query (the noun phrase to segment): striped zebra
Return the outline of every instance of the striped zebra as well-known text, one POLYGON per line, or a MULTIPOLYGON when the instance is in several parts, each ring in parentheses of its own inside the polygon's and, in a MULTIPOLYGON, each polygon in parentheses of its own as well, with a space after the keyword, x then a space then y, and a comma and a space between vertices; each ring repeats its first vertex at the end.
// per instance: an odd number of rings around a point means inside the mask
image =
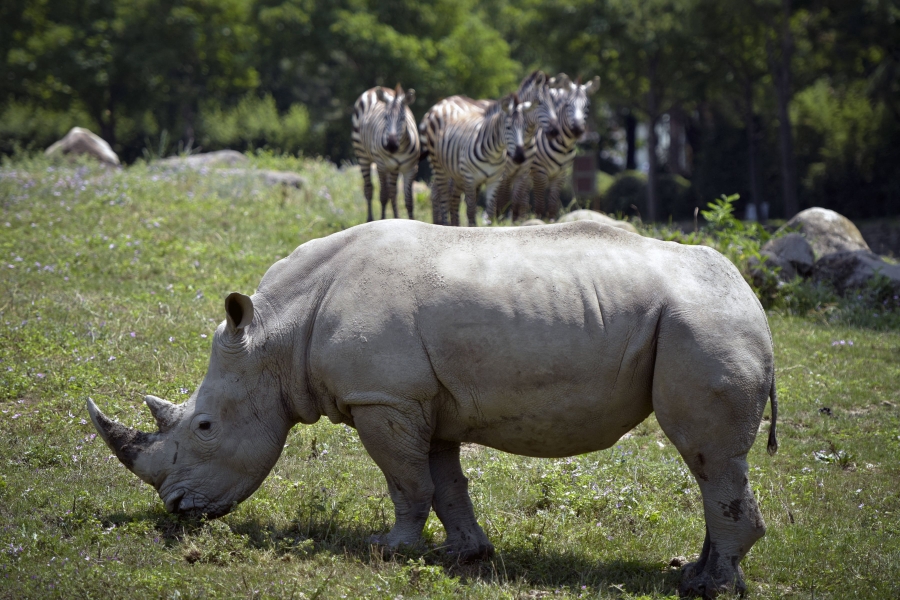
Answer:
POLYGON ((386 208, 389 200, 392 206, 395 219, 398 215, 396 196, 397 175, 403 175, 405 201, 408 217, 413 219, 413 182, 417 173, 420 154, 420 142, 415 120, 408 105, 415 101, 415 92, 412 88, 404 91, 398 83, 395 90, 378 86, 368 90, 355 101, 352 119, 352 139, 354 151, 362 174, 368 211, 367 221, 373 221, 372 200, 371 164, 376 164, 380 185, 381 219, 386 218, 386 208))
MULTIPOLYGON (((512 137, 521 141, 527 114, 536 107, 532 102, 521 102, 515 94, 498 101, 479 101, 460 96, 451 97, 440 102, 427 113, 420 126, 425 135, 425 144, 434 175, 432 185, 433 218, 435 223, 447 224, 447 212, 451 225, 458 226, 459 190, 465 195, 467 210, 467 225, 476 226, 476 190, 484 183, 488 202, 492 202, 506 163, 508 139, 512 137)), ((518 143, 513 150, 514 156, 524 159, 524 149, 518 143)))
POLYGON ((523 213, 523 207, 527 207, 528 182, 534 185, 535 214, 538 218, 556 220, 559 210, 559 193, 563 178, 569 167, 574 161, 577 141, 586 130, 586 118, 590 105, 589 98, 599 87, 599 77, 595 77, 586 84, 582 84, 580 76, 577 82, 573 82, 563 73, 551 81, 550 91, 554 98, 559 119, 560 131, 554 139, 547 136, 539 129, 535 136, 535 155, 531 165, 530 182, 521 177, 519 181, 513 183, 514 191, 514 219, 523 213))
MULTIPOLYGON (((444 128, 447 123, 456 121, 470 114, 483 115, 486 109, 490 107, 493 101, 489 100, 477 100, 461 95, 456 95, 442 99, 425 113, 419 125, 419 132, 422 140, 423 156, 428 156, 433 174, 439 173, 440 167, 435 171, 434 151, 433 146, 439 132, 444 128)), ((441 172, 433 178, 431 189, 431 198, 434 224, 447 224, 447 199, 441 194, 448 194, 453 187, 452 182, 446 181, 445 173, 441 172)))
POLYGON ((508 143, 507 160, 502 178, 492 203, 487 205, 484 216, 485 223, 489 223, 496 217, 505 213, 514 196, 516 183, 527 179, 535 152, 535 135, 538 128, 542 129, 544 135, 552 140, 559 134, 559 125, 556 104, 551 93, 551 83, 542 71, 536 70, 522 81, 517 92, 520 101, 528 101, 537 105, 537 109, 526 113, 526 124, 521 140, 516 140, 514 131, 507 129, 508 143), (520 160, 514 153, 517 142, 524 150, 524 159, 520 160))

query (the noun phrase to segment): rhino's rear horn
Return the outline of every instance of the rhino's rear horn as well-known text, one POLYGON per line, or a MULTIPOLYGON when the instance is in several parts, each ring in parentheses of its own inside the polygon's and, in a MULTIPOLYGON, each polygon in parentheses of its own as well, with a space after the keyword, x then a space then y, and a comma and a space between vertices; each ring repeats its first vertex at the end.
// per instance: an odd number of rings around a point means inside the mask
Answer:
POLYGON ((158 397, 151 395, 146 395, 144 400, 155 419, 160 432, 163 433, 172 428, 179 420, 181 411, 178 406, 158 397))
POLYGON ((88 398, 87 406, 92 422, 100 435, 106 443, 114 452, 121 462, 130 470, 134 471, 134 463, 136 458, 151 442, 150 435, 131 428, 126 427, 119 423, 111 420, 102 413, 95 404, 92 399, 88 398))

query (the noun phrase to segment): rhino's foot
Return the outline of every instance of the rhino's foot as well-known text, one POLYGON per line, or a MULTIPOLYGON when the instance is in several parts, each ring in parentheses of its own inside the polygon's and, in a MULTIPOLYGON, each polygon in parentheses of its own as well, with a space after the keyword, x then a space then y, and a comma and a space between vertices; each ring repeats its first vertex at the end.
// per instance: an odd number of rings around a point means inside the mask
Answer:
POLYGON ((396 552, 401 552, 405 549, 413 551, 420 551, 424 549, 424 545, 421 540, 412 543, 401 541, 392 541, 389 533, 385 535, 374 535, 369 537, 367 541, 369 545, 376 546, 384 551, 385 557, 396 552))
POLYGON ((701 560, 696 562, 689 563, 682 568, 682 579, 679 586, 679 597, 716 598, 719 594, 730 593, 737 593, 743 597, 746 591, 742 570, 739 566, 728 575, 719 574, 719 576, 710 573, 701 560))
POLYGON ((446 553, 450 558, 455 558, 457 562, 462 563, 474 562, 489 558, 493 556, 495 552, 494 546, 487 540, 476 545, 462 546, 456 546, 448 544, 446 547, 446 553))

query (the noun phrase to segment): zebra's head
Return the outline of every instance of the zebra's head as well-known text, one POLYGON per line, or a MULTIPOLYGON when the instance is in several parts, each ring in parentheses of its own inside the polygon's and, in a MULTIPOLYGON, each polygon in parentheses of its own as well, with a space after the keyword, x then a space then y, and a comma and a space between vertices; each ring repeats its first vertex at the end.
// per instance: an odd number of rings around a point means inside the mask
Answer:
POLYGON ((529 117, 539 105, 534 101, 522 101, 517 94, 513 94, 501 101, 503 110, 506 114, 507 151, 516 164, 522 164, 526 158, 526 141, 529 117))
POLYGON ((586 84, 582 84, 580 76, 576 82, 573 82, 563 73, 550 80, 551 93, 554 97, 560 120, 561 127, 566 136, 578 138, 586 131, 586 120, 590 105, 589 97, 599 88, 600 78, 596 76, 586 84))
POLYGON ((555 138, 559 133, 559 120, 556 105, 550 90, 550 81, 542 71, 536 70, 521 82, 518 92, 519 98, 523 101, 529 101, 537 105, 537 109, 529 114, 529 127, 540 126, 545 136, 549 138, 555 138))
POLYGON ((376 95, 379 101, 385 104, 385 126, 383 130, 382 146, 389 152, 394 153, 408 141, 409 133, 406 124, 406 106, 415 101, 415 89, 409 89, 404 92, 399 82, 394 91, 381 87, 376 88, 376 95))

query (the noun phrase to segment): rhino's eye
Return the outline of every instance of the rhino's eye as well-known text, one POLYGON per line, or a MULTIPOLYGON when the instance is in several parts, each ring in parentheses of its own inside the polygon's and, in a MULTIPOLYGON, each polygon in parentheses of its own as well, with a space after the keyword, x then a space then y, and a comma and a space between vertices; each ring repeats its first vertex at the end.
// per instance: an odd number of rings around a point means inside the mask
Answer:
POLYGON ((211 426, 210 422, 208 421, 201 421, 198 425, 198 429, 203 430, 209 430, 211 426))

